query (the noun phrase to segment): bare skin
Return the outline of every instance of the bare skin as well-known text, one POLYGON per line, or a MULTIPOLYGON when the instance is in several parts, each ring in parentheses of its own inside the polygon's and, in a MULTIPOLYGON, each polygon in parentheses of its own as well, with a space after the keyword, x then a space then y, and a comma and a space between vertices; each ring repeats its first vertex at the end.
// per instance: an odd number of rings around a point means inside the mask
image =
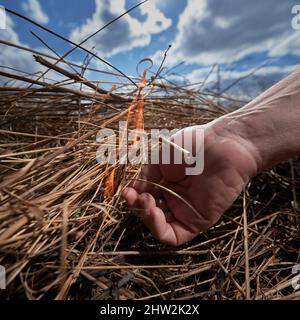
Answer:
MULTIPOLYGON (((187 201, 198 213, 193 210, 181 199, 164 190, 142 181, 136 181, 132 186, 125 189, 123 195, 130 207, 139 209, 140 217, 156 239, 164 243, 177 246, 191 240, 201 231, 206 230, 217 222, 222 215, 234 202, 250 179, 262 171, 282 161, 300 154, 300 69, 283 80, 244 107, 201 127, 204 131, 204 170, 202 174, 193 176, 185 175, 185 165, 148 165, 143 168, 140 179, 161 184, 172 190, 187 201)), ((196 134, 195 128, 189 127, 183 130, 192 130, 196 134)))

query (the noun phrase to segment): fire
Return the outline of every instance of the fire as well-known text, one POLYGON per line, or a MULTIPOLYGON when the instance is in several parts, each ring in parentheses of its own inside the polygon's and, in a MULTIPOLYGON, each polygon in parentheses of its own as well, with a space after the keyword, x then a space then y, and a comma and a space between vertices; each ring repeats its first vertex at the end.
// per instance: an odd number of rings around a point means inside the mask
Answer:
POLYGON ((115 187, 115 176, 116 168, 113 168, 109 175, 107 176, 104 191, 104 197, 106 198, 114 193, 115 187))
MULTIPOLYGON (((121 141, 123 141, 128 127, 129 127, 132 117, 132 113, 136 105, 137 109, 135 113, 134 128, 137 129, 143 129, 143 114, 145 95, 142 93, 146 85, 146 73, 145 71, 142 78, 137 91, 135 95, 128 108, 126 124, 126 128, 122 134, 122 138, 121 141)), ((110 196, 114 193, 115 189, 115 184, 116 166, 114 165, 111 169, 110 174, 106 178, 104 190, 104 197, 106 198, 110 196)), ((136 142, 137 137, 136 136, 133 143, 137 143, 136 142)), ((118 154, 119 151, 117 147, 116 153, 118 154)))

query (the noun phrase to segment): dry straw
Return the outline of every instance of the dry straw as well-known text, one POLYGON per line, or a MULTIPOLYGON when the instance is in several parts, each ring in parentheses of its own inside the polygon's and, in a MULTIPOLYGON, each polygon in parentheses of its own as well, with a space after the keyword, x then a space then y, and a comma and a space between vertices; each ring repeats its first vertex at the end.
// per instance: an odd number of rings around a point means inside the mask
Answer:
MULTIPOLYGON (((223 97, 184 85, 179 86, 168 81, 159 73, 153 81, 121 77, 107 89, 107 81, 94 83, 85 79, 82 71, 90 68, 87 64, 80 66, 67 61, 65 57, 43 56, 34 52, 36 61, 57 75, 65 77, 63 82, 52 82, 46 73, 41 77, 6 68, 0 69, 0 75, 7 78, 7 84, 0 89, 0 265, 5 266, 7 273, 7 290, 0 292, 1 298, 52 299, 192 299, 297 299, 300 295, 292 288, 292 267, 299 262, 299 209, 297 196, 300 189, 300 164, 297 159, 280 165, 262 174, 251 181, 241 196, 225 214, 218 224, 189 243, 178 248, 172 248, 156 242, 133 212, 129 211, 121 197, 121 192, 126 183, 137 176, 141 166, 119 165, 110 166, 97 164, 96 151, 99 144, 96 140, 97 131, 105 126, 118 130, 118 120, 128 121, 129 110, 132 114, 130 128, 180 128, 190 125, 206 123, 222 115, 229 109, 241 105, 239 101, 223 97), (140 87, 135 86, 141 81, 151 93, 144 95, 140 87), (70 65, 79 73, 70 70, 70 65)), ((4 45, 15 46, 7 41, 4 45)))

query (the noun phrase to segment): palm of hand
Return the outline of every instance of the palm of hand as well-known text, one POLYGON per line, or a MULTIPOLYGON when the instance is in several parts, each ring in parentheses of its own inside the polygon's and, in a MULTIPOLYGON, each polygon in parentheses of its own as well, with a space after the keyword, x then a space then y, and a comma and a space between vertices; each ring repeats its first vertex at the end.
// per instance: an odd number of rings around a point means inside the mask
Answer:
POLYGON ((150 165, 144 168, 139 180, 131 188, 127 188, 124 192, 124 196, 129 206, 142 209, 141 217, 155 238, 162 242, 173 245, 180 245, 192 239, 201 231, 207 229, 218 221, 221 216, 232 204, 238 196, 256 168, 255 161, 247 149, 244 142, 232 136, 226 137, 218 134, 208 125, 205 130, 204 165, 204 172, 199 175, 185 175, 185 165, 150 165), (144 180, 162 184, 165 188, 161 189, 141 181, 144 180), (179 196, 176 196, 165 189, 170 189, 179 196))

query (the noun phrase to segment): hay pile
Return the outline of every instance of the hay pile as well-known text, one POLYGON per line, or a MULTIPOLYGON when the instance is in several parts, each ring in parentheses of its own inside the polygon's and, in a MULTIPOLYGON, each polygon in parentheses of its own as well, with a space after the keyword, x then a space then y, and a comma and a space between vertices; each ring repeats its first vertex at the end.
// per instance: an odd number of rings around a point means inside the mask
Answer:
MULTIPOLYGON (((249 185, 244 195, 239 198, 218 224, 189 243, 178 248, 172 248, 156 242, 134 213, 128 210, 120 195, 125 184, 139 172, 140 166, 118 166, 113 194, 108 197, 104 196, 106 180, 112 169, 107 166, 98 164, 96 160, 96 133, 103 127, 118 129, 118 121, 126 119, 130 105, 137 91, 131 83, 119 82, 111 83, 111 90, 98 89, 103 85, 89 82, 62 67, 57 67, 40 56, 35 59, 79 86, 75 87, 65 86, 66 82, 56 83, 11 71, 0 71, 5 78, 29 83, 30 86, 0 86, 0 265, 5 266, 7 273, 7 290, 0 292, 2 299, 179 299, 273 299, 300 298, 299 293, 292 288, 292 267, 297 263, 299 255, 299 230, 297 226, 297 196, 300 190, 300 163, 297 159, 283 164, 255 178, 249 185)), ((189 125, 205 123, 240 105, 239 101, 227 99, 199 90, 173 84, 157 78, 152 84, 143 106, 145 128, 181 128, 189 125)))

